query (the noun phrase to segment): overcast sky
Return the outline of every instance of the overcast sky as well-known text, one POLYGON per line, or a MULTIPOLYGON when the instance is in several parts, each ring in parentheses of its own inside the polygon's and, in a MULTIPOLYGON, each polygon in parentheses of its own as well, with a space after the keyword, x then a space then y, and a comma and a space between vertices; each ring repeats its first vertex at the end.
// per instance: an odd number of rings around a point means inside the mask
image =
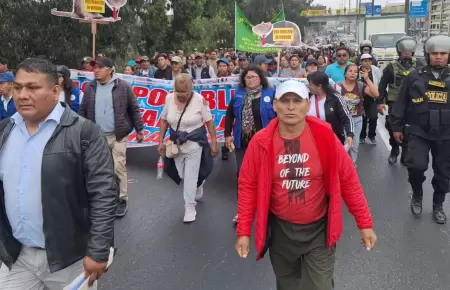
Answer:
MULTIPOLYGON (((319 4, 324 5, 333 9, 339 8, 343 8, 345 2, 345 7, 349 8, 348 7, 350 1, 350 8, 356 8, 356 5, 358 0, 314 0, 314 4, 319 4)), ((387 3, 405 3, 405 1, 403 0, 375 0, 375 5, 383 5, 383 6, 387 3)), ((371 0, 362 0, 362 3, 371 3, 371 0)))

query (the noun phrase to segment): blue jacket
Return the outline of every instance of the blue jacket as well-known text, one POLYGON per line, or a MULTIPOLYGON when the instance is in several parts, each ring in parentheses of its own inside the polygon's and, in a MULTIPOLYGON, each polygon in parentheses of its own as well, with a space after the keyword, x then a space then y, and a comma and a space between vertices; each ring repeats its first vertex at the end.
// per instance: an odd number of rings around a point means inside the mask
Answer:
MULTIPOLYGON (((206 127, 202 126, 189 133, 177 131, 170 129, 170 139, 175 143, 181 145, 188 141, 196 142, 202 147, 202 151, 201 160, 197 184, 197 188, 203 183, 213 170, 214 162, 213 158, 211 154, 211 149, 208 142, 207 133, 205 128, 206 127)), ((181 180, 178 172, 173 158, 164 158, 164 171, 175 183, 180 184, 181 180)))
MULTIPOLYGON (((242 126, 242 112, 246 90, 245 88, 236 90, 234 98, 233 111, 235 120, 233 128, 233 141, 236 148, 241 148, 242 126)), ((270 121, 276 117, 276 113, 273 109, 273 102, 275 90, 272 88, 266 88, 262 90, 260 100, 260 110, 262 125, 264 129, 268 125, 270 121)))
MULTIPOLYGON (((13 99, 11 97, 11 99, 8 104, 6 112, 2 101, 0 101, 0 120, 11 117, 12 115, 16 113, 16 109, 15 104, 13 99)), ((0 97, 1 99, 1 95, 0 97)))
POLYGON ((74 100, 71 100, 71 108, 74 112, 78 113, 79 108, 80 104, 80 94, 81 92, 79 88, 74 86, 73 85, 72 91, 72 95, 75 97, 74 100))

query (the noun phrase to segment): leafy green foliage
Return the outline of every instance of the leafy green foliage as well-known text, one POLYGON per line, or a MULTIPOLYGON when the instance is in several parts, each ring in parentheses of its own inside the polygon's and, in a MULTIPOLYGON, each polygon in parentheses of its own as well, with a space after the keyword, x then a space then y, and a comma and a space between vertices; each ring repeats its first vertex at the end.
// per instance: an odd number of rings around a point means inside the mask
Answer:
MULTIPOLYGON (((140 55, 152 56, 155 51, 164 51, 182 49, 187 53, 196 48, 200 51, 207 48, 230 48, 234 46, 234 14, 235 2, 231 0, 170 0, 129 0, 127 5, 120 10, 121 22, 98 26, 96 48, 120 63, 140 55)), ((69 18, 57 17, 50 14, 52 7, 62 11, 72 11, 72 0, 0 0, 0 33, 2 41, 0 56, 7 59, 11 68, 15 67, 19 62, 28 57, 44 56, 57 63, 77 67, 81 59, 92 54, 92 38, 90 26, 69 18)), ((306 24, 306 20, 301 18, 299 12, 310 7, 312 0, 238 0, 236 4, 240 6, 253 24, 270 20, 279 10, 283 1, 287 20, 295 22, 301 27, 306 24)))

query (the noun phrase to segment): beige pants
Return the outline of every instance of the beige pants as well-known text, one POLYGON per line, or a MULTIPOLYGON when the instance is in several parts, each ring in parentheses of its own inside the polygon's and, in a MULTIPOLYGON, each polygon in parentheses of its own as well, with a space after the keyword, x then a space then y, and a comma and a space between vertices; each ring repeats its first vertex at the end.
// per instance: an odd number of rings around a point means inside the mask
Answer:
MULTIPOLYGON (((79 276, 84 271, 83 267, 82 260, 77 262, 70 266, 64 269, 54 273, 50 273, 47 260, 47 256, 45 250, 23 247, 16 263, 14 263, 11 271, 3 264, 0 269, 0 290, 61 290, 79 276)), ((97 290, 96 282, 93 287, 88 289, 97 290)))
POLYGON ((126 137, 119 141, 117 141, 115 135, 107 135, 107 140, 109 147, 112 152, 113 157, 114 161, 115 171, 120 181, 120 199, 128 200, 127 185, 128 182, 126 166, 126 157, 127 141, 127 137, 126 137))

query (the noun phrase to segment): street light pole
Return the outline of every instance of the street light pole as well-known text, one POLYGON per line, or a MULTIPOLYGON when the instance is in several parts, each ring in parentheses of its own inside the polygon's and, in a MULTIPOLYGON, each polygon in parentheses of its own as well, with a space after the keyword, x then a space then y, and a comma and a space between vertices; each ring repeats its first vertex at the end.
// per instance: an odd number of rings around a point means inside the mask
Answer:
POLYGON ((375 10, 374 8, 375 0, 372 0, 372 4, 371 2, 372 8, 372 16, 374 16, 374 11, 375 13, 374 9, 375 10))
MULTIPOLYGON (((405 10, 406 20, 407 18, 406 23, 406 31, 407 35, 410 35, 409 30, 410 25, 409 12, 410 4, 410 0, 405 0, 405 10)), ((414 20, 415 22, 415 19, 414 20)))

